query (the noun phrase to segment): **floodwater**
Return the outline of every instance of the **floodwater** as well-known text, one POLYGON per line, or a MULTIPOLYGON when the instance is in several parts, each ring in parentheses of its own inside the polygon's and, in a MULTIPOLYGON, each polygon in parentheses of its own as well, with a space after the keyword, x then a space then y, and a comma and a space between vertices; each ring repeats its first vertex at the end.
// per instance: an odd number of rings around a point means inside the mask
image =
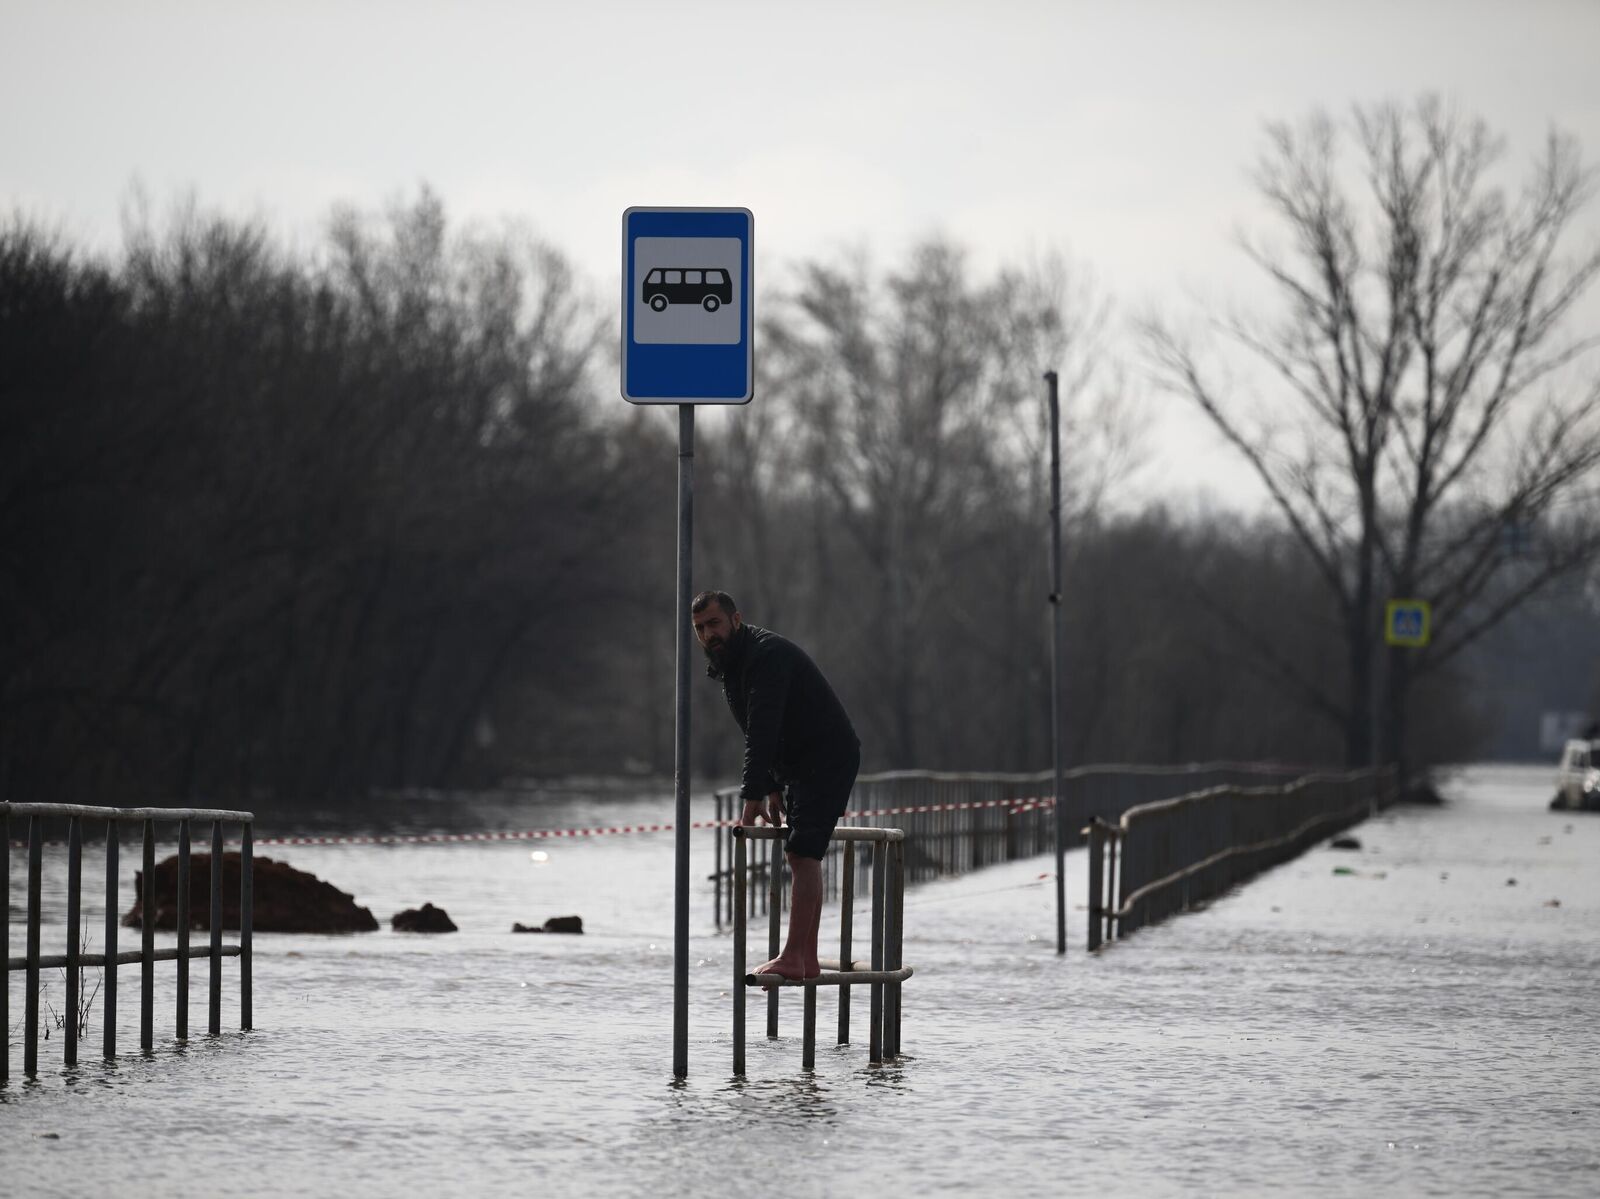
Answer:
MULTIPOLYGON (((1320 847, 1211 905, 1086 957, 1082 910, 1071 911, 1069 955, 1056 957, 1049 856, 912 889, 906 900, 905 1058, 872 1068, 863 1045, 820 1044, 815 1073, 800 1070, 799 996, 786 994, 782 1038, 764 1038, 764 1004, 751 1003, 748 1076, 730 1077, 730 940, 713 932, 708 888, 696 895, 689 1080, 671 1082, 671 835, 610 836, 588 842, 259 849, 331 880, 374 910, 385 931, 353 937, 256 935, 254 1032, 171 1043, 172 965, 158 968, 158 1051, 137 1053, 137 968, 121 971, 120 1060, 104 1064, 93 1029, 82 1066, 64 1072, 52 1038, 37 1082, 13 1080, 0 1097, 0 1171, 6 1195, 755 1194, 825 1195, 962 1193, 1591 1195, 1600 1192, 1600 989, 1600 817, 1549 812, 1550 770, 1474 767, 1445 782, 1446 808, 1396 810, 1357 828, 1360 853, 1320 847), (388 915, 426 900, 447 908, 463 932, 426 938, 388 932, 388 915), (581 913, 584 937, 510 935, 510 924, 581 913)), ((508 828, 665 820, 668 798, 497 813, 508 828)), ((20 953, 20 856, 14 855, 12 953, 20 953)), ((1068 857, 1069 902, 1083 902, 1082 852, 1068 857)), ((192 1021, 204 1028, 204 966, 196 963, 192 1021)), ((228 962, 225 1019, 237 1023, 236 962, 228 962)), ((63 869, 52 866, 46 898, 59 919, 63 869)), ((711 870, 709 837, 696 841, 695 878, 711 870)), ((12 1023, 21 1019, 21 980, 11 982, 12 1023)), ((830 1027, 835 1000, 823 993, 818 1024, 830 1027)))

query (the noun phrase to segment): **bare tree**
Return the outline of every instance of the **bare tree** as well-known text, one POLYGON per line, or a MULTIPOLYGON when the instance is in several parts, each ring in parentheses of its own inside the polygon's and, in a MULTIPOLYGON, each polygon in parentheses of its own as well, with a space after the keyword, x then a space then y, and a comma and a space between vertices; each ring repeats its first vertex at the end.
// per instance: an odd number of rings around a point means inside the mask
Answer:
POLYGON ((1282 302, 1270 319, 1229 318, 1218 322, 1222 336, 1273 380, 1271 413, 1260 420, 1188 339, 1156 319, 1143 323, 1149 361, 1163 386, 1195 403, 1258 477, 1308 556, 1343 634, 1344 681, 1297 676, 1284 660, 1275 667, 1311 710, 1342 724, 1347 761, 1363 765, 1372 757, 1371 729, 1381 724, 1385 760, 1404 761, 1406 704, 1414 680, 1438 670, 1533 594, 1591 560, 1600 544, 1600 520, 1550 519, 1600 460, 1600 384, 1589 355, 1598 339, 1565 334, 1567 319, 1600 270, 1600 249, 1567 252, 1570 235, 1591 194, 1591 178, 1572 139, 1552 132, 1516 197, 1507 197, 1492 175, 1503 146, 1480 119, 1465 119, 1434 97, 1410 105, 1358 107, 1346 126, 1318 112, 1301 126, 1271 125, 1255 182, 1286 235, 1285 251, 1248 238, 1243 247, 1282 302), (1390 652, 1380 720, 1371 709, 1384 600, 1419 596, 1434 605, 1434 640, 1423 650, 1390 652))
MULTIPOLYGON (((895 764, 920 763, 978 741, 988 762, 1013 754, 1007 739, 1028 722, 997 717, 991 736, 945 730, 951 706, 941 701, 953 680, 992 691, 996 672, 1008 693, 1030 693, 1041 656, 1030 652, 1044 626, 1043 529, 1049 500, 1040 465, 1042 371, 1056 365, 1074 388, 1086 382, 1097 360, 1104 307, 1091 288, 1075 288, 1061 266, 975 279, 959 247, 933 241, 915 248, 901 270, 878 276, 865 261, 802 264, 795 288, 776 300, 764 341, 773 369, 772 399, 791 414, 791 439, 798 452, 796 483, 844 538, 818 538, 819 548, 837 554, 813 573, 832 577, 831 594, 817 597, 832 621, 858 635, 845 652, 859 666, 864 714, 873 743, 895 764)), ((1099 479, 1091 458, 1076 479, 1099 479)))

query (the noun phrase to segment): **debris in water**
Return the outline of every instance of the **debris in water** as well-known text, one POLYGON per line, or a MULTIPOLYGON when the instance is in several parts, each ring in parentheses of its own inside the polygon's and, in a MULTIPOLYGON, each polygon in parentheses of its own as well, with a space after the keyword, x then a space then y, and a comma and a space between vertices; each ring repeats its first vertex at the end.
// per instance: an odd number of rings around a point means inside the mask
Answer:
POLYGON ((429 934, 454 932, 459 930, 445 910, 425 901, 420 909, 407 909, 392 916, 390 921, 392 930, 398 932, 420 933, 429 934))
POLYGON ((1332 871, 1333 875, 1340 876, 1353 876, 1357 873, 1353 868, 1340 866, 1342 867, 1334 867, 1332 871))
POLYGON ((1341 836, 1333 839, 1330 843, 1330 848, 1337 850, 1360 850, 1362 846, 1358 838, 1351 836, 1341 836))
POLYGON ((1505 886, 1516 886, 1518 881, 1514 878, 1507 878, 1505 886))
POLYGON ((1546 902, 1542 905, 1549 908, 1559 908, 1561 905, 1561 901, 1555 898, 1545 901, 1546 902))

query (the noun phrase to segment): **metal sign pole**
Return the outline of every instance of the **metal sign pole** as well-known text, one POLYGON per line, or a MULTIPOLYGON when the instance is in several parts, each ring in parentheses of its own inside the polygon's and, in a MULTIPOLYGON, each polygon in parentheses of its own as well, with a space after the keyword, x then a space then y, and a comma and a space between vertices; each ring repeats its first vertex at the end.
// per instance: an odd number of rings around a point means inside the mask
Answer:
POLYGON ((1066 840, 1066 822, 1061 754, 1062 684, 1062 643, 1061 486, 1058 379, 1056 371, 1049 371, 1043 376, 1048 385, 1051 449, 1051 503, 1052 583, 1050 597, 1052 624, 1051 686, 1051 735, 1054 803, 1055 807, 1055 882, 1057 917, 1057 954, 1064 955, 1066 951, 1066 911, 1064 867, 1066 840))
POLYGON ((673 1072, 678 1080, 687 1076, 689 939, 690 841, 690 670, 692 647, 690 642, 693 508, 694 404, 680 404, 679 409, 677 579, 676 620, 676 709, 674 769, 675 789, 674 1029, 673 1072))

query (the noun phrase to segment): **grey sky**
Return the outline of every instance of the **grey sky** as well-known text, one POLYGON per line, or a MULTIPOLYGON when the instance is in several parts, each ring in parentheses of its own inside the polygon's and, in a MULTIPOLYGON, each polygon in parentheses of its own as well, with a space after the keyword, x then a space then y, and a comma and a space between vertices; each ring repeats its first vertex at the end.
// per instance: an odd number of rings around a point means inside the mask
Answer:
MULTIPOLYGON (((1266 120, 1437 89, 1509 136, 1511 165, 1527 161, 1551 123, 1579 136, 1591 158, 1600 159, 1600 1, 1391 0, 1381 3, 1202 2, 1036 3, 1009 0, 860 3, 342 3, 0 2, 0 203, 58 224, 76 239, 113 247, 130 182, 138 177, 158 203, 192 188, 204 204, 265 217, 273 227, 308 244, 338 200, 373 209, 427 181, 458 220, 522 218, 578 262, 602 297, 615 295, 621 211, 633 204, 745 205, 756 213, 758 269, 865 243, 887 262, 910 240, 938 231, 972 247, 982 266, 1055 247, 1088 264, 1122 308, 1184 305, 1184 290, 1248 298, 1252 280, 1229 235, 1259 214, 1246 176, 1266 120)), ((1197 425, 1162 403, 1155 446, 1160 480, 1238 496, 1237 470, 1194 450, 1197 425)))

